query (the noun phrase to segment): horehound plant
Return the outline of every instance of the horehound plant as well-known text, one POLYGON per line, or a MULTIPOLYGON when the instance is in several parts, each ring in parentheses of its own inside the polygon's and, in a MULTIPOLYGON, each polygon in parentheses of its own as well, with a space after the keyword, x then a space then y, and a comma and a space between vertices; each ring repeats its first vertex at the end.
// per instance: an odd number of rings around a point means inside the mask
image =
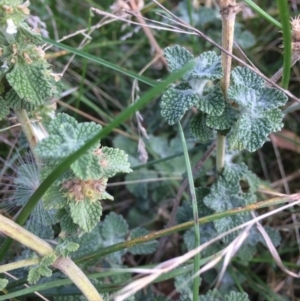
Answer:
MULTIPOLYGON (((59 75, 52 72, 51 67, 45 59, 45 54, 42 47, 43 41, 38 30, 32 30, 25 21, 29 14, 29 1, 15 0, 11 1, 1 0, 0 5, 0 35, 1 39, 0 56, 1 65, 0 70, 0 119, 4 118, 13 110, 22 128, 34 157, 35 162, 19 166, 18 176, 15 181, 17 188, 14 198, 22 197, 22 203, 16 205, 25 206, 30 196, 24 198, 22 191, 34 193, 41 182, 63 161, 101 131, 101 126, 93 122, 78 123, 74 118, 64 114, 55 115, 53 111, 47 112, 46 119, 40 119, 36 125, 31 124, 30 118, 41 117, 48 100, 56 93, 55 82, 59 79, 59 75), (36 170, 37 174, 36 185, 29 185, 25 178, 31 172, 27 170, 36 170)), ((63 173, 54 182, 40 201, 47 214, 49 223, 60 223, 61 231, 60 235, 62 242, 54 251, 51 246, 1 215, 0 231, 35 251, 43 257, 38 266, 30 270, 28 278, 29 283, 36 283, 41 276, 52 276, 52 271, 47 267, 52 266, 59 269, 74 281, 88 300, 102 300, 102 298, 85 275, 81 271, 69 258, 65 258, 69 252, 77 250, 78 245, 63 239, 85 234, 92 231, 99 221, 102 214, 101 199, 114 199, 106 191, 107 180, 119 172, 131 172, 126 154, 122 150, 106 147, 101 147, 99 139, 63 173)), ((4 289, 7 280, 1 279, 1 289, 4 289)), ((2 244, 2 256, 9 243, 2 244)), ((47 226, 42 219, 38 226, 42 228, 47 226)))
MULTIPOLYGON (((183 77, 180 83, 169 88, 162 96, 161 109, 161 114, 170 125, 178 123, 181 132, 180 120, 190 108, 195 107, 199 112, 190 119, 190 130, 193 136, 197 138, 199 142, 205 143, 216 138, 217 142, 216 163, 216 182, 209 187, 196 187, 196 196, 198 208, 194 208, 194 200, 190 203, 184 203, 178 212, 177 217, 178 222, 184 222, 192 218, 196 212, 200 217, 255 203, 257 200, 256 193, 259 186, 259 180, 256 175, 252 173, 244 163, 238 164, 232 162, 239 151, 245 150, 253 152, 260 148, 267 141, 270 134, 280 130, 283 125, 282 120, 284 115, 281 109, 286 103, 288 98, 282 91, 272 88, 258 75, 246 67, 231 67, 231 57, 233 41, 235 16, 241 9, 240 5, 234 0, 218 0, 223 26, 222 48, 227 52, 222 52, 221 58, 214 52, 205 52, 195 58, 189 50, 177 45, 165 48, 165 56, 168 63, 170 72, 174 72, 190 62, 194 62, 194 68, 183 77)), ((238 214, 232 217, 226 217, 200 227, 200 234, 195 230, 189 230, 184 236, 185 243, 189 250, 198 246, 199 237, 202 244, 214 237, 248 221, 252 218, 250 214, 238 214)), ((263 240, 256 228, 252 228, 249 235, 237 254, 246 264, 256 252, 256 245, 263 240)), ((299 17, 291 20, 292 34, 292 65, 299 60, 299 17)), ((222 243, 201 253, 205 256, 214 254, 221 249, 221 245, 228 245, 237 237, 238 231, 222 238, 222 243)), ((269 227, 264 227, 276 247, 280 242, 280 233, 269 227)), ((197 300, 199 295, 195 296, 195 286, 197 282, 193 281, 193 298, 191 289, 189 293, 189 299, 197 300)), ((275 82, 283 75, 281 69, 270 79, 275 82)), ((213 300, 221 300, 219 295, 215 291, 213 300)), ((191 190, 191 198, 193 199, 193 183, 190 182, 191 190)), ((186 288, 180 293, 187 294, 186 288)))

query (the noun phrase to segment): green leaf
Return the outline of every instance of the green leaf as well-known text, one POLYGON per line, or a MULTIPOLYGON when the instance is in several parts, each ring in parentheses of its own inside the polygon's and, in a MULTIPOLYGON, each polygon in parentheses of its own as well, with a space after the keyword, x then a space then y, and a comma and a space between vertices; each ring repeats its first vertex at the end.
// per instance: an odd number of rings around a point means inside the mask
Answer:
POLYGON ((220 85, 215 85, 215 86, 208 90, 206 95, 201 97, 199 103, 196 104, 196 107, 201 111, 208 114, 209 115, 215 116, 219 116, 223 113, 225 106, 225 99, 222 91, 220 85))
POLYGON ((7 101, 5 100, 1 97, 0 98, 0 120, 6 117, 9 113, 9 109, 7 101))
POLYGON ((218 130, 223 130, 230 129, 236 121, 238 117, 238 112, 228 104, 226 104, 223 113, 219 116, 206 115, 206 125, 211 128, 218 130))
POLYGON ((233 69, 231 73, 231 78, 235 86, 236 85, 242 85, 249 88, 256 90, 262 88, 264 84, 264 81, 262 77, 258 76, 258 75, 247 68, 238 66, 233 69))
POLYGON ((72 252, 74 252, 78 250, 79 248, 79 244, 66 240, 63 241, 58 244, 55 249, 55 253, 64 257, 66 257, 72 252))
POLYGON ((0 291, 2 291, 7 285, 9 281, 6 279, 1 279, 0 277, 0 291))
POLYGON ((31 269, 30 270, 28 274, 28 278, 27 279, 29 284, 34 284, 38 282, 38 281, 41 277, 41 275, 39 271, 39 266, 38 266, 36 267, 35 267, 31 269))
POLYGON ((176 45, 174 46, 168 47, 164 49, 164 55, 167 61, 169 68, 170 72, 173 72, 178 70, 184 66, 190 61, 194 58, 193 54, 183 47, 179 46, 180 45, 176 45))
POLYGON ((53 264, 57 258, 58 257, 54 254, 50 254, 50 255, 43 257, 40 263, 38 264, 41 266, 49 266, 53 264))
POLYGON ((200 102, 200 98, 198 94, 194 91, 188 83, 182 81, 182 83, 174 87, 169 88, 163 95, 161 105, 161 114, 170 125, 177 123, 183 116, 188 109, 200 102))
POLYGON ((117 214, 113 212, 110 213, 110 214, 106 216, 104 222, 103 221, 101 232, 104 239, 109 239, 109 240, 118 238, 122 238, 122 239, 127 235, 128 231, 128 225, 126 221, 122 216, 117 214))
POLYGON ((261 147, 268 138, 268 135, 274 131, 280 130, 282 126, 282 118, 283 116, 278 108, 286 103, 287 99, 286 95, 282 91, 267 87, 262 87, 263 83, 260 77, 253 72, 246 68, 239 68, 232 70, 234 85, 230 86, 228 90, 228 98, 232 100, 239 105, 240 112, 237 120, 228 136, 228 140, 230 148, 239 150, 246 149, 252 152, 261 147))
POLYGON ((35 105, 41 105, 45 100, 51 96, 53 92, 52 85, 47 77, 47 71, 43 65, 38 64, 34 64, 19 63, 19 62, 14 65, 14 67, 12 71, 6 75, 6 77, 9 83, 13 88, 21 99, 25 98, 29 102, 35 105))
POLYGON ((194 115, 191 120, 190 123, 190 130, 193 136, 197 138, 201 143, 204 143, 209 141, 215 138, 216 134, 215 130, 214 130, 210 128, 206 125, 206 120, 207 116, 206 115, 202 113, 197 113, 199 114, 194 115))
POLYGON ((28 111, 31 111, 35 109, 38 105, 33 104, 28 101, 24 99, 21 99, 16 92, 12 89, 5 94, 5 98, 7 101, 9 107, 15 110, 24 109, 28 111))
POLYGON ((79 225, 84 231, 89 232, 94 228, 100 219, 100 218, 102 214, 102 208, 101 203, 97 201, 93 202, 85 200, 77 202, 70 202, 69 204, 71 216, 74 222, 75 223, 79 225))
POLYGON ((62 231, 64 231, 69 235, 78 235, 79 229, 78 225, 74 223, 74 222, 70 214, 69 210, 68 210, 65 208, 58 210, 57 215, 56 215, 58 220, 59 220, 62 231))
POLYGON ((96 152, 97 160, 98 158, 101 168, 101 172, 104 178, 107 178, 112 177, 117 173, 121 172, 128 173, 133 172, 130 168, 130 164, 128 162, 128 156, 123 150, 106 147, 103 147, 103 148, 96 152))
POLYGON ((48 128, 49 136, 38 143, 36 149, 36 153, 43 159, 52 159, 65 158, 78 149, 91 138, 90 137, 97 134, 101 128, 101 126, 93 122, 89 122, 79 123, 72 117, 68 115, 63 113, 59 113, 56 118, 51 121, 48 128))
POLYGON ((245 293, 243 293, 231 291, 228 295, 225 296, 225 301, 250 301, 248 295, 245 293))
POLYGON ((50 269, 46 266, 41 265, 38 270, 40 275, 46 277, 48 277, 52 276, 52 270, 50 269))
MULTIPOLYGON (((154 240, 155 241, 151 241, 128 248, 128 251, 135 255, 140 254, 150 254, 154 252, 158 246, 158 241, 154 240)), ((130 233, 130 239, 132 239, 146 235, 150 233, 147 229, 138 227, 138 228, 133 229, 130 233)))
POLYGON ((67 200, 67 199, 63 193, 62 194, 62 190, 61 186, 60 186, 53 184, 46 192, 43 197, 43 200, 45 209, 60 209, 66 207, 68 203, 67 200))
POLYGON ((222 78, 223 74, 222 70, 221 57, 216 55, 216 53, 212 51, 208 51, 203 53, 199 56, 195 58, 195 65, 193 69, 189 72, 186 74, 185 79, 189 81, 193 79, 205 79, 214 80, 222 78))

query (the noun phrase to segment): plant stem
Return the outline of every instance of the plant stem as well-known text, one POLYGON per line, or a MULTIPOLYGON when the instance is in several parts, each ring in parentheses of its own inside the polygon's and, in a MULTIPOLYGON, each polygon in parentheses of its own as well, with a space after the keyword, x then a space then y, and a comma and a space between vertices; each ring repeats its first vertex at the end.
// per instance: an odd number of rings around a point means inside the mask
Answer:
POLYGON ((0 273, 2 273, 13 270, 18 269, 20 268, 29 266, 38 264, 40 261, 40 259, 38 258, 34 258, 32 259, 28 259, 22 260, 15 262, 3 265, 0 266, 0 273))
MULTIPOLYGON (((233 49, 234 27, 236 14, 241 10, 240 5, 236 4, 236 0, 217 0, 217 2, 220 7, 220 11, 222 18, 222 48, 231 54, 233 49)), ((222 52, 222 59, 223 77, 220 84, 225 98, 228 103, 227 93, 230 83, 230 77, 232 58, 231 56, 224 52, 222 52)), ((217 137, 217 152, 216 165, 217 171, 219 174, 223 170, 225 162, 225 157, 226 137, 220 132, 218 132, 217 137)))
MULTIPOLYGON (((187 169, 187 173, 192 201, 193 215, 193 219, 195 235, 195 248, 199 246, 200 244, 200 238, 199 219, 197 202, 192 170, 186 143, 183 130, 181 125, 179 121, 178 125, 184 154, 185 160, 185 164, 187 169)), ((200 276, 196 276, 193 280, 193 301, 198 301, 199 297, 200 276)), ((195 275, 198 271, 200 267, 200 253, 197 253, 194 258, 194 273, 195 275)))
MULTIPOLYGON (((123 242, 107 247, 101 249, 74 261, 77 263, 85 263, 91 260, 98 259, 109 254, 143 243, 154 240, 158 238, 182 231, 187 230, 194 225, 194 221, 189 221, 169 228, 158 231, 127 241, 123 242)), ((294 194, 292 195, 272 198, 268 200, 248 205, 244 207, 240 207, 230 210, 222 212, 215 213, 211 215, 204 217, 198 219, 199 225, 208 223, 226 217, 241 213, 258 210, 259 209, 284 203, 288 201, 299 200, 300 194, 294 194)))
POLYGON ((35 154, 35 152, 34 150, 38 140, 34 132, 31 122, 25 109, 18 109, 20 110, 15 110, 14 112, 18 120, 21 125, 23 132, 25 135, 29 144, 29 146, 36 162, 38 163, 39 161, 35 154))
MULTIPOLYGON (((1 232, 31 249, 37 253, 41 256, 46 256, 52 254, 54 251, 52 247, 46 242, 28 231, 17 224, 13 221, 1 215, 0 216, 0 232, 1 232)), ((52 266, 60 270, 73 281, 75 285, 79 288, 86 298, 91 301, 103 301, 102 297, 99 294, 95 288, 86 276, 75 264, 70 258, 58 258, 52 266)))
POLYGON ((284 55, 283 69, 282 88, 287 89, 289 84, 290 76, 291 63, 292 49, 292 42, 291 44, 292 37, 290 27, 290 19, 288 2, 287 1, 277 0, 277 4, 279 9, 279 13, 281 21, 283 37, 284 51, 283 55, 284 55))

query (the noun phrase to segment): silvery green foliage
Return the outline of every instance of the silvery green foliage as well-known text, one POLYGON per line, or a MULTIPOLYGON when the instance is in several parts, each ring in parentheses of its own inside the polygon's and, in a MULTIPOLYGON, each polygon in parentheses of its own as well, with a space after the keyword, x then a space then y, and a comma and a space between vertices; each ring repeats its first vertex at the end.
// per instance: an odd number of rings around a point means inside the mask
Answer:
POLYGON ((184 76, 182 82, 175 86, 170 87, 162 96, 161 109, 162 115, 169 124, 174 124, 182 118, 186 111, 195 106, 200 112, 192 118, 190 124, 191 133, 202 142, 206 142, 214 138, 216 130, 229 132, 228 136, 229 148, 239 150, 247 149, 252 152, 261 147, 268 139, 269 134, 280 130, 282 126, 283 113, 279 108, 285 104, 287 100, 286 95, 282 92, 273 88, 266 87, 262 78, 247 68, 236 67, 231 73, 232 81, 227 93, 229 102, 226 102, 219 84, 213 82, 222 78, 222 71, 220 59, 214 52, 205 52, 195 59, 189 51, 177 45, 165 48, 165 55, 171 72, 176 71, 193 60, 195 67, 184 76), (211 83, 208 89, 208 83, 211 83))
MULTIPOLYGON (((224 167, 224 170, 216 183, 212 185, 210 193, 203 199, 205 205, 216 212, 221 212, 233 209, 237 207, 242 207, 252 203, 256 202, 256 195, 253 193, 257 190, 259 182, 256 176, 249 170, 245 164, 231 164, 224 167), (244 192, 241 183, 245 182, 247 192, 244 192)), ((214 225, 218 233, 223 233, 251 219, 249 213, 241 213, 222 218, 214 221, 214 225)), ((229 242, 236 236, 236 232, 228 235, 223 238, 223 242, 229 242)))
POLYGON ((230 148, 239 150, 246 149, 250 151, 254 151, 261 147, 265 141, 267 141, 269 134, 280 130, 283 124, 282 123, 283 114, 279 108, 285 104, 288 99, 284 93, 273 88, 265 87, 262 79, 252 71, 246 68, 236 67, 232 72, 232 80, 233 84, 229 87, 228 93, 228 97, 239 106, 239 112, 237 120, 232 128, 228 138, 230 148))
MULTIPOLYGON (((61 224, 62 229, 68 233, 74 235, 77 231, 86 232, 90 232, 97 224, 102 214, 101 199, 114 199, 106 191, 107 179, 119 172, 131 172, 126 154, 122 150, 105 147, 100 148, 99 142, 94 145, 84 154, 76 160, 64 174, 60 176, 52 186, 47 191, 43 198, 45 207, 50 210, 58 210, 57 215, 61 224)), ((101 126, 91 122, 78 123, 74 118, 65 114, 58 114, 47 126, 49 136, 40 141, 36 148, 36 153, 42 161, 46 163, 41 170, 42 177, 44 178, 63 160, 78 149, 101 130, 101 126)))
POLYGON ((250 301, 248 295, 245 293, 236 292, 232 291, 228 294, 225 295, 220 293, 218 290, 215 289, 211 291, 208 291, 206 295, 202 295, 199 297, 199 301, 250 301))
MULTIPOLYGON (((73 259, 77 259, 86 255, 100 250, 105 247, 113 245, 117 243, 123 242, 129 237, 134 238, 148 233, 147 229, 141 228, 136 229, 129 231, 128 225, 126 221, 122 216, 112 212, 105 217, 104 221, 99 223, 91 232, 84 235, 78 238, 73 238, 72 242, 80 245, 79 249, 73 253, 71 255, 73 259)), ((157 246, 157 241, 152 241, 132 247, 127 250, 125 249, 111 254, 105 257, 111 264, 115 264, 122 265, 122 257, 127 251, 136 254, 149 254, 154 252, 157 246)))
POLYGON ((167 47, 164 52, 170 71, 173 72, 181 68, 192 61, 194 65, 193 69, 188 72, 183 78, 182 82, 175 86, 170 88, 163 94, 161 103, 162 115, 169 124, 174 124, 180 120, 188 109, 194 106, 197 106, 203 110, 203 112, 218 116, 222 114, 224 105, 224 101, 223 96, 219 92, 219 88, 214 88, 204 96, 204 89, 208 81, 222 78, 222 70, 220 57, 219 57, 213 52, 206 52, 195 58, 189 51, 177 45, 171 47, 167 47))
POLYGON ((42 259, 38 266, 31 268, 28 274, 28 282, 31 284, 35 284, 42 276, 46 277, 50 277, 52 274, 52 270, 48 267, 53 264, 57 258, 58 257, 54 254, 52 254, 42 258, 42 259))
POLYGON ((176 289, 176 291, 180 293, 180 300, 193 300, 193 278, 193 273, 191 270, 190 272, 179 275, 175 277, 174 285, 176 289))
POLYGON ((9 114, 9 108, 32 110, 42 105, 52 96, 56 93, 54 75, 49 64, 46 61, 44 57, 45 54, 41 47, 43 43, 41 36, 38 32, 30 28, 24 21, 28 16, 29 12, 28 8, 29 2, 23 3, 23 1, 14 0, 16 1, 0 1, 1 7, 6 5, 7 9, 1 9, 0 32, 1 47, 0 66, 0 92, 1 96, 0 105, 0 120, 9 114))

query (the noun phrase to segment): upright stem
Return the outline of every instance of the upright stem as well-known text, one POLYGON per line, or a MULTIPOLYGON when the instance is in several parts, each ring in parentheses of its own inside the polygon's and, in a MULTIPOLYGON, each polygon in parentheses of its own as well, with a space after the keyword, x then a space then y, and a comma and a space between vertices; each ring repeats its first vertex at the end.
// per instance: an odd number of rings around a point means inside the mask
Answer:
POLYGON ((20 110, 15 110, 14 112, 18 120, 21 125, 23 132, 24 133, 26 137, 33 155, 36 162, 37 163, 39 162, 37 157, 36 157, 34 149, 38 141, 38 140, 34 132, 31 122, 25 109, 18 109, 20 110))
MULTIPOLYGON (((234 33, 234 27, 236 14, 241 10, 239 5, 236 4, 236 0, 217 0, 218 4, 220 7, 220 11, 222 18, 222 48, 226 50, 227 52, 232 53, 234 33)), ((227 93, 230 83, 230 76, 232 59, 230 55, 229 55, 222 51, 222 66, 224 75, 221 81, 221 87, 225 98, 228 103, 227 93)), ((216 162, 217 170, 220 174, 224 166, 225 161, 225 157, 226 137, 220 132, 218 132, 217 137, 217 157, 216 162)))
MULTIPOLYGON (((46 256, 52 254, 54 251, 52 247, 45 241, 36 236, 20 226, 13 221, 1 215, 0 216, 0 232, 1 232, 24 245, 31 249, 37 253, 42 256, 46 256)), ((59 258, 54 262, 53 266, 61 271, 73 281, 75 285, 79 288, 86 298, 90 301, 103 301, 102 297, 100 296, 98 292, 86 276, 73 261, 69 258, 59 258)))

